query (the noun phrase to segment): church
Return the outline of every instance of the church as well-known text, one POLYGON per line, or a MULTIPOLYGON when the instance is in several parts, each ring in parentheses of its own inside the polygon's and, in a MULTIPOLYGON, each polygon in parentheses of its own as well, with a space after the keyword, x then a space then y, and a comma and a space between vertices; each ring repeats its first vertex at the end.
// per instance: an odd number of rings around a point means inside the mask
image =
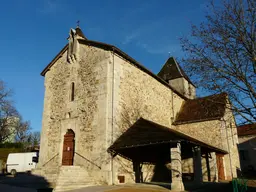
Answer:
POLYGON ((238 140, 235 120, 230 108, 231 104, 226 93, 217 94, 199 98, 196 97, 196 87, 173 57, 168 59, 158 74, 153 73, 117 47, 112 45, 88 39, 79 27, 70 30, 67 43, 41 73, 44 78, 45 93, 40 148, 39 163, 33 173, 42 176, 55 187, 55 191, 59 191, 94 185, 111 185, 147 182, 159 182, 170 183, 173 190, 182 191, 186 182, 200 183, 204 181, 216 182, 236 178, 237 170, 240 166, 237 146, 238 140))

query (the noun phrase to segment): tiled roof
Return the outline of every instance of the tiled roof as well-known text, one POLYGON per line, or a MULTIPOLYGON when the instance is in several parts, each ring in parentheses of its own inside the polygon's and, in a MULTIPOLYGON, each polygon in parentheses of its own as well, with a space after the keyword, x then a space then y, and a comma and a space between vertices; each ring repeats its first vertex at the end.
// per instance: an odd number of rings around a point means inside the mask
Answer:
POLYGON ((123 149, 139 147, 164 143, 168 143, 184 141, 198 145, 212 150, 213 151, 224 153, 228 153, 227 152, 215 147, 198 140, 190 136, 170 128, 163 126, 151 121, 146 119, 141 118, 134 124, 125 132, 110 146, 108 150, 119 151, 117 150, 123 149))
POLYGON ((245 136, 252 135, 256 135, 256 123, 252 123, 254 124, 249 124, 238 126, 237 129, 238 136, 245 136))
POLYGON ((189 78, 178 63, 176 61, 173 57, 170 57, 166 62, 158 74, 158 76, 162 78, 164 80, 168 82, 170 80, 179 78, 183 77, 189 82, 193 85, 193 84, 189 78))
POLYGON ((222 93, 220 94, 210 95, 210 96, 188 100, 184 101, 184 102, 175 120, 174 124, 182 124, 186 123, 202 121, 222 118, 225 112, 225 111, 227 95, 226 93, 222 93))

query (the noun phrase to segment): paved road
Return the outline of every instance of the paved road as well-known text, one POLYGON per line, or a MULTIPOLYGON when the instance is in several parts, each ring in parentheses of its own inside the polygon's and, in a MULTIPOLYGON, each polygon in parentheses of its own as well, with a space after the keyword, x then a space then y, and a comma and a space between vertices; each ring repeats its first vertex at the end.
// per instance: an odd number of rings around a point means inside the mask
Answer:
POLYGON ((35 189, 26 188, 22 187, 17 187, 4 184, 0 184, 0 191, 3 192, 37 192, 37 190, 35 189))

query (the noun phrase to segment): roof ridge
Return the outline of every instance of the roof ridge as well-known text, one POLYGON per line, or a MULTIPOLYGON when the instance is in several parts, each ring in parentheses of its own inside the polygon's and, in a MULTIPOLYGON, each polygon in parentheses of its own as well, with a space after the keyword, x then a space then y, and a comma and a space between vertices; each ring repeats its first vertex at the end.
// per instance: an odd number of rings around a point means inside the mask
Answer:
POLYGON ((227 95, 227 93, 226 92, 222 92, 220 93, 209 95, 202 97, 198 97, 194 99, 189 99, 192 100, 197 100, 204 99, 215 96, 223 95, 227 95))

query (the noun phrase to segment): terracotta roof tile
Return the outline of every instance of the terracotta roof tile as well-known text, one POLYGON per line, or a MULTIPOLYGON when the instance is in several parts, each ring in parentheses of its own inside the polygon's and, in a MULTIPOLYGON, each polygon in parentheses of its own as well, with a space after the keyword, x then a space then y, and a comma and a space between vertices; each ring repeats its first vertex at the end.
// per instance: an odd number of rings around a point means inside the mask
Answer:
POLYGON ((195 122, 208 120, 217 119, 223 117, 225 110, 227 95, 226 93, 222 93, 220 94, 210 95, 210 96, 184 101, 180 111, 177 116, 175 121, 174 124, 182 124, 191 122, 195 122))
POLYGON ((197 139, 185 134, 170 128, 161 125, 146 119, 140 118, 140 119, 122 134, 109 148, 109 150, 117 150, 121 149, 139 147, 143 146, 159 144, 164 143, 169 143, 173 142, 175 143, 180 141, 184 141, 205 147, 210 149, 214 151, 217 151, 223 153, 227 153, 227 152, 198 140, 197 139))
POLYGON ((256 135, 256 123, 252 123, 254 124, 249 124, 238 126, 237 129, 238 136, 245 136, 252 135, 256 135))

